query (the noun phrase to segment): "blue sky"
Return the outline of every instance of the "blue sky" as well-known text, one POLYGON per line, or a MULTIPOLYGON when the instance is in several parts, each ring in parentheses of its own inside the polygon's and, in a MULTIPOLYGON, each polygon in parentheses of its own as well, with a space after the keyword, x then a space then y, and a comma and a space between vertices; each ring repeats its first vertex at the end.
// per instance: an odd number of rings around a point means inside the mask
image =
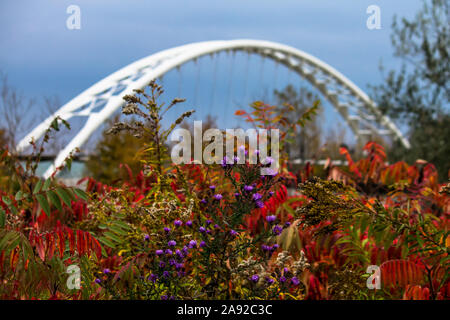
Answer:
MULTIPOLYGON (((368 83, 378 84, 381 79, 378 67, 381 60, 388 68, 398 67, 399 61, 393 58, 390 40, 390 28, 393 15, 412 17, 421 7, 423 1, 417 0, 279 0, 275 1, 255 0, 167 0, 163 1, 147 0, 81 0, 1 0, 0 5, 0 70, 8 75, 10 82, 27 96, 37 98, 57 95, 62 102, 66 102, 91 85, 120 68, 138 59, 167 48, 197 41, 246 38, 270 40, 293 46, 314 55, 336 68, 362 88, 366 89, 368 83), (71 3, 81 7, 81 30, 67 30, 66 25, 66 9, 71 3), (381 7, 381 30, 368 30, 366 26, 367 16, 366 9, 371 3, 381 7)), ((171 76, 166 81, 166 91, 175 91, 176 76, 171 76)), ((186 68, 183 79, 189 81, 196 77, 194 68, 186 68)), ((188 97, 193 95, 182 90, 181 94, 188 97)), ((201 95, 208 96, 207 90, 202 90, 201 95)), ((280 72, 279 77, 286 77, 286 73, 280 72)))

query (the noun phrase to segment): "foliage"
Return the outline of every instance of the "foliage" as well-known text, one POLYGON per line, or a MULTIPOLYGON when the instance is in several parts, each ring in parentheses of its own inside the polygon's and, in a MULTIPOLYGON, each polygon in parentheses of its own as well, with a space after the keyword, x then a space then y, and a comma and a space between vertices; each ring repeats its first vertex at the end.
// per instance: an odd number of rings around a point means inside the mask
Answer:
MULTIPOLYGON (((248 145, 236 146, 246 154, 246 163, 238 164, 236 159, 212 165, 172 164, 168 155, 168 136, 191 112, 183 114, 166 130, 160 123, 166 109, 158 100, 163 90, 152 81, 148 90, 138 90, 135 95, 125 97, 124 113, 134 115, 134 120, 114 124, 111 134, 120 134, 123 130, 147 139, 142 142, 141 170, 135 171, 125 163, 119 167, 125 174, 120 181, 110 185, 91 178, 84 178, 85 190, 65 186, 53 176, 45 180, 35 177, 36 164, 30 159, 38 159, 44 148, 33 142, 35 153, 24 166, 4 148, 1 153, 0 168, 5 168, 0 194, 0 298, 8 299, 449 299, 448 235, 449 186, 439 185, 437 171, 431 164, 420 161, 411 166, 404 163, 387 164, 384 149, 372 141, 365 146, 366 157, 354 162, 347 149, 340 150, 350 163, 346 169, 328 165, 329 180, 313 177, 311 169, 301 177, 298 192, 289 187, 298 180, 286 169, 287 155, 282 156, 279 172, 266 176, 260 176, 260 168, 270 163, 270 158, 262 159, 256 164, 248 164, 248 145), (369 290, 366 285, 368 265, 381 266, 381 290, 369 290), (80 267, 81 288, 69 289, 67 268, 72 265, 80 267)), ((259 102, 252 104, 252 112, 238 111, 257 128, 281 128, 283 132, 304 124, 314 111, 315 105, 298 120, 277 114, 275 107, 259 102)), ((57 117, 41 143, 48 141, 51 131, 58 130, 62 120, 57 117)), ((64 164, 70 167, 70 156, 64 164)), ((168 109, 180 101, 175 99, 168 109)))
MULTIPOLYGON (((134 175, 140 172, 141 166, 140 160, 138 156, 143 144, 141 140, 135 137, 131 134, 125 131, 113 135, 107 133, 109 128, 103 131, 101 137, 97 143, 94 153, 90 154, 89 157, 85 163, 86 175, 104 183, 113 184, 120 180, 126 180, 128 173, 120 166, 126 163, 134 175)), ((117 116, 109 123, 108 127, 119 120, 117 116)))
MULTIPOLYGON (((291 137, 288 141, 288 152, 291 159, 314 159, 317 155, 317 151, 321 148, 322 133, 322 129, 320 125, 320 119, 319 115, 323 111, 318 107, 316 111, 315 118, 302 123, 302 128, 291 133, 291 137)), ((287 118, 297 118, 308 110, 319 98, 303 86, 297 92, 292 85, 289 85, 281 91, 275 91, 279 107, 279 112, 286 115, 287 118)))
POLYGON ((444 180, 448 178, 450 167, 449 157, 450 151, 447 138, 450 134, 450 122, 449 105, 450 89, 448 80, 450 75, 449 50, 450 45, 448 20, 449 14, 449 2, 444 0, 424 0, 423 8, 413 20, 402 19, 400 23, 395 18, 393 24, 392 42, 396 55, 404 62, 400 71, 390 71, 385 78, 385 84, 373 87, 374 99, 384 113, 405 123, 409 129, 409 136, 412 146, 412 150, 406 150, 397 143, 392 148, 393 159, 403 159, 413 163, 416 159, 424 159, 435 164, 444 180))

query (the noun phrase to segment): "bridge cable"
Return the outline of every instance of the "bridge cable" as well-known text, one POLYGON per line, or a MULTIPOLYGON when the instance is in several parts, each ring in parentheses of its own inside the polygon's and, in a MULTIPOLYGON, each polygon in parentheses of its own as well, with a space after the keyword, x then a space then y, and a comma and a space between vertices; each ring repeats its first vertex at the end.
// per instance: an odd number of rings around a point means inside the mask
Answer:
POLYGON ((196 82, 194 92, 194 107, 197 108, 197 104, 198 92, 200 78, 201 66, 201 60, 199 59, 197 60, 195 60, 195 62, 197 65, 197 71, 196 82))
MULTIPOLYGON (((265 59, 264 55, 261 55, 260 73, 260 78, 261 88, 263 88, 264 84, 263 78, 264 74, 264 65, 265 59)), ((262 98, 264 97, 260 97, 260 99, 262 98)))
POLYGON ((243 103, 245 106, 247 103, 247 94, 248 76, 249 66, 250 54, 251 53, 247 52, 247 56, 245 69, 244 86, 243 103))
MULTIPOLYGON (((232 80, 233 70, 235 58, 235 54, 236 53, 232 52, 231 61, 230 71, 228 85, 226 104, 225 108, 227 109, 231 108, 231 103, 232 105, 231 98, 232 80)), ((230 115, 230 112, 227 112, 226 115, 225 121, 227 126, 230 115)))
POLYGON ((178 66, 177 69, 179 77, 178 90, 178 98, 181 98, 182 83, 182 79, 181 68, 182 67, 178 66))
MULTIPOLYGON (((217 74, 218 62, 218 58, 213 58, 215 57, 211 56, 214 60, 213 79, 211 94, 211 96, 209 108, 209 114, 211 115, 212 110, 215 100, 215 91, 217 74)), ((220 53, 216 54, 219 55, 219 54, 220 53)))
POLYGON ((275 102, 275 90, 277 90, 277 82, 278 72, 278 68, 279 64, 277 60, 275 64, 274 77, 274 89, 272 93, 273 99, 274 104, 275 102))

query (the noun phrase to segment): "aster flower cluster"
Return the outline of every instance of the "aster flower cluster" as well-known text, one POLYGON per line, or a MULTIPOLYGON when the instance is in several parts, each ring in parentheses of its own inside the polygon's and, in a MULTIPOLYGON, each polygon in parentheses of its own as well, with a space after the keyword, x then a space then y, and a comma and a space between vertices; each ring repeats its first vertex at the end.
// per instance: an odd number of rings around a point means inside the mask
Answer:
MULTIPOLYGON (((191 240, 181 246, 179 242, 184 242, 183 238, 192 238, 192 235, 182 236, 181 235, 183 228, 193 230, 194 224, 192 220, 188 220, 184 222, 180 219, 176 219, 173 223, 173 227, 167 226, 163 228, 163 239, 164 243, 162 247, 153 251, 156 259, 154 260, 155 266, 153 272, 148 278, 148 280, 154 283, 159 280, 168 282, 172 279, 178 279, 186 276, 185 263, 189 253, 194 250, 205 245, 204 240, 198 244, 196 240, 191 240), (182 240, 180 241, 180 235, 182 240)), ((145 241, 148 239, 147 234, 144 239, 145 241)))
POLYGON ((112 279, 113 275, 112 271, 108 268, 105 268, 101 273, 94 281, 97 284, 103 286, 107 285, 108 281, 112 279))
POLYGON ((156 267, 155 269, 148 279, 150 282, 155 282, 159 279, 163 280, 168 280, 172 277, 176 277, 180 278, 186 276, 185 267, 185 260, 188 254, 190 249, 188 245, 181 246, 177 246, 176 240, 168 240, 165 249, 159 249, 155 250, 155 256, 157 257, 155 260, 156 267))

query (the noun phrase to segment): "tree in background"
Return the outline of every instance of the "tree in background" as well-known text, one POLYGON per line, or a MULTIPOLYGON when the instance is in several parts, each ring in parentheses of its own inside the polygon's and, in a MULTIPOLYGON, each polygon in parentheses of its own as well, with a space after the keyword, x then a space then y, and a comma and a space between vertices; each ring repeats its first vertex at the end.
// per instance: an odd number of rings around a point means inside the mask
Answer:
MULTIPOLYGON (((24 134, 39 123, 54 113, 62 104, 57 96, 45 97, 41 100, 28 97, 8 82, 8 76, 0 71, 0 143, 5 141, 10 152, 14 152, 16 146, 24 134)), ((68 143, 66 138, 68 131, 55 133, 51 132, 51 143, 46 146, 45 153, 51 155, 56 154, 64 146, 68 143)))
MULTIPOLYGON (((297 134, 293 132, 290 134, 291 138, 287 146, 287 151, 289 155, 290 159, 302 159, 302 160, 315 158, 321 146, 322 130, 320 124, 322 108, 319 108, 318 113, 315 118, 305 124, 297 134)), ((302 87, 297 91, 292 85, 288 85, 281 91, 275 90, 275 96, 281 112, 283 114, 287 117, 294 119, 298 118, 313 106, 314 102, 318 101, 319 97, 306 88, 302 87)))
POLYGON ((24 129, 30 127, 30 119, 27 119, 25 115, 29 114, 30 111, 35 103, 33 99, 27 99, 24 95, 20 93, 8 83, 8 79, 6 75, 0 72, 0 128, 2 128, 2 138, 7 144, 10 151, 15 150, 15 147, 18 142, 19 134, 24 131, 24 129))
POLYGON ((413 163, 418 157, 436 165, 441 177, 447 178, 450 167, 450 121, 449 106, 450 88, 449 84, 450 72, 449 50, 450 46, 449 33, 449 2, 445 0, 424 1, 422 10, 411 20, 403 19, 399 22, 395 16, 392 26, 393 32, 391 38, 395 52, 395 56, 402 60, 403 64, 400 70, 393 70, 388 73, 383 84, 372 87, 373 97, 383 112, 392 118, 407 126, 409 138, 412 146, 411 150, 405 150, 398 142, 394 143, 390 153, 392 160, 405 160, 413 163))
POLYGON ((137 174, 141 168, 139 154, 140 149, 142 148, 144 143, 143 139, 136 138, 130 133, 125 131, 121 131, 115 134, 109 134, 108 131, 113 124, 119 121, 119 115, 109 121, 96 145, 93 153, 89 155, 88 159, 85 164, 85 174, 95 179, 104 183, 112 183, 127 176, 127 172, 119 165, 123 164, 127 164, 130 168, 133 174, 137 174))

